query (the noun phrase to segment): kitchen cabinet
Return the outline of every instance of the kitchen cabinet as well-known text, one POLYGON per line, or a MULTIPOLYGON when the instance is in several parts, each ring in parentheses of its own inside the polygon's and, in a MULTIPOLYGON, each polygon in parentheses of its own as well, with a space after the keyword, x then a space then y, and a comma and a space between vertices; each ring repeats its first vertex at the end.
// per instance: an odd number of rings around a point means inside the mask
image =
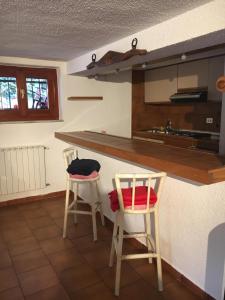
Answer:
POLYGON ((150 70, 145 72, 145 102, 152 103, 165 102, 169 102, 170 100, 169 99, 171 95, 177 92, 177 65, 173 65, 171 66, 166 67, 150 70))
POLYGON ((207 87, 208 85, 208 59, 203 59, 201 60, 184 63, 178 65, 178 89, 195 88, 203 87, 207 87))
POLYGON ((219 77, 224 74, 224 56, 220 56, 218 57, 210 58, 209 61, 209 67, 208 90, 208 100, 213 101, 222 101, 222 93, 216 90, 216 82, 219 77))

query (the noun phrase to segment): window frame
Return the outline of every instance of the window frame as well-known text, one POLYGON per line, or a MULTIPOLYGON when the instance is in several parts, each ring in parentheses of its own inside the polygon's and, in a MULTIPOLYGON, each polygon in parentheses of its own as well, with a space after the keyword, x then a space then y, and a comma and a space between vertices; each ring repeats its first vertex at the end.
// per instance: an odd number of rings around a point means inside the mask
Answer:
POLYGON ((16 77, 17 89, 18 109, 6 109, 0 110, 0 122, 13 121, 31 121, 54 120, 59 120, 59 112, 58 95, 57 74, 57 70, 53 68, 44 68, 24 67, 10 66, 0 65, 0 76, 16 77), (26 78, 34 78, 47 79, 48 85, 48 101, 49 109, 28 109, 28 103, 26 82, 26 78), (21 91, 24 90, 24 96, 22 96, 21 91))

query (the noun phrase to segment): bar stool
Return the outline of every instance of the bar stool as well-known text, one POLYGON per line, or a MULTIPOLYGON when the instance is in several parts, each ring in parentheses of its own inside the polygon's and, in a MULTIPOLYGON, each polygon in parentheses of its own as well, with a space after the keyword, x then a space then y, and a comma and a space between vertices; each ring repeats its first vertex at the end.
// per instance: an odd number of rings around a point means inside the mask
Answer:
MULTIPOLYGON (((65 210, 64 219, 63 234, 63 238, 67 238, 66 237, 68 214, 74 214, 74 223, 76 224, 78 223, 77 218, 77 214, 90 215, 92 216, 93 234, 93 238, 95 242, 97 239, 96 213, 99 208, 100 213, 102 225, 104 226, 104 217, 102 209, 102 203, 99 190, 98 183, 100 178, 98 173, 96 172, 95 176, 80 176, 72 175, 67 172, 66 179, 66 189, 65 210), (92 191, 92 196, 91 201, 81 200, 77 199, 79 198, 78 193, 80 184, 84 184, 89 185, 92 191), (78 203, 84 204, 85 203, 90 205, 92 211, 85 211, 76 208, 78 203), (74 191, 74 197, 73 202, 69 203, 70 190, 74 191)), ((74 148, 68 148, 63 151, 63 153, 66 169, 67 169, 71 162, 77 156, 74 148)))
POLYGON ((152 262, 152 258, 156 258, 157 266, 158 288, 159 291, 163 291, 162 272, 160 251, 159 236, 158 213, 158 207, 163 183, 167 174, 161 171, 160 173, 146 174, 117 174, 115 177, 116 190, 112 191, 109 195, 111 200, 111 208, 115 211, 117 208, 115 219, 110 256, 109 266, 113 267, 114 253, 116 252, 117 261, 116 266, 115 291, 115 295, 119 296, 121 270, 121 264, 122 260, 148 258, 150 264, 152 262), (148 251, 147 253, 122 255, 123 238, 138 238, 140 237, 145 237, 148 251), (145 226, 145 232, 140 233, 124 234, 124 218, 126 214, 133 215, 141 214, 144 216, 145 226), (155 233, 153 238, 151 231, 150 215, 153 215, 155 233), (121 188, 121 183, 127 183, 130 188, 121 188), (141 186, 136 186, 136 183, 140 180, 145 184, 141 186), (115 192, 118 201, 116 205, 115 198, 115 192), (153 182, 154 189, 150 186, 153 182))

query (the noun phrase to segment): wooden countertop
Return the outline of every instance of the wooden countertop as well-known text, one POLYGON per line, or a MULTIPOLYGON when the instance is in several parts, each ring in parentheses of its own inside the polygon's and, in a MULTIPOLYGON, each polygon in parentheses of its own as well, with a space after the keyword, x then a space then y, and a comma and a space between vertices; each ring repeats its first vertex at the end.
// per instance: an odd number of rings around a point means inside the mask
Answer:
POLYGON ((225 181, 225 157, 214 154, 202 152, 195 150, 183 149, 173 146, 160 144, 147 141, 143 141, 109 135, 87 131, 80 132, 56 132, 55 137, 65 142, 68 142, 92 150, 99 152, 105 155, 109 155, 117 158, 136 163, 145 167, 167 172, 169 174, 173 175, 205 184, 209 184, 217 182, 225 181))

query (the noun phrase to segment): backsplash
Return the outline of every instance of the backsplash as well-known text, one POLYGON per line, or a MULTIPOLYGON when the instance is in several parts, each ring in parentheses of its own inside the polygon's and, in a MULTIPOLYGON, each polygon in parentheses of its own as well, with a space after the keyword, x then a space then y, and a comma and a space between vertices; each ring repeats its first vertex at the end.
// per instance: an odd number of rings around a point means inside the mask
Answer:
POLYGON ((149 129, 153 127, 158 127, 166 125, 167 120, 172 120, 172 128, 178 128, 182 129, 207 131, 218 132, 220 131, 221 103, 217 102, 198 103, 166 104, 148 104, 144 103, 144 77, 142 73, 136 70, 133 74, 133 87, 132 85, 133 99, 133 130, 142 130, 149 129), (213 118, 213 124, 207 124, 206 122, 206 118, 213 118))

